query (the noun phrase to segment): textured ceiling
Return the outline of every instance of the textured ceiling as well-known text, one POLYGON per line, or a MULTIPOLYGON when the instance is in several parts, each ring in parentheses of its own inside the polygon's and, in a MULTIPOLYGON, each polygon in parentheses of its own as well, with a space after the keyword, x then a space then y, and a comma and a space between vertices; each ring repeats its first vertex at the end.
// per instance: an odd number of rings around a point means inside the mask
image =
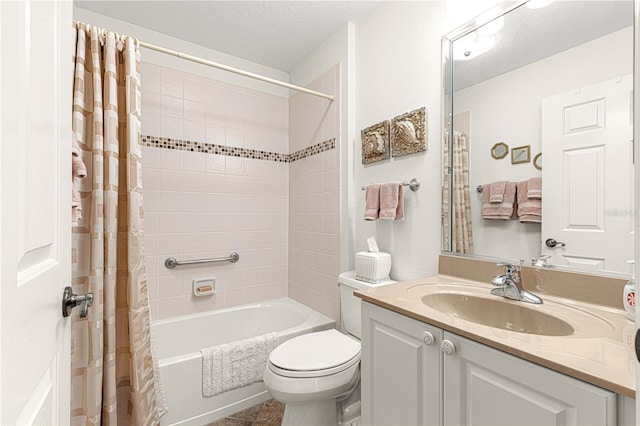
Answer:
POLYGON ((288 72, 318 46, 348 21, 364 16, 378 6, 380 1, 92 1, 75 1, 75 6, 131 23, 238 57, 288 72))
MULTIPOLYGON (((455 61, 455 90, 460 90, 501 74, 505 73, 632 25, 633 19, 634 4, 632 0, 617 1, 613 0, 598 1, 590 0, 556 1, 541 9, 530 9, 522 5, 505 16, 504 26, 496 35, 496 44, 494 48, 485 53, 467 61, 455 61)), ((458 40, 452 45, 455 51, 458 40)))

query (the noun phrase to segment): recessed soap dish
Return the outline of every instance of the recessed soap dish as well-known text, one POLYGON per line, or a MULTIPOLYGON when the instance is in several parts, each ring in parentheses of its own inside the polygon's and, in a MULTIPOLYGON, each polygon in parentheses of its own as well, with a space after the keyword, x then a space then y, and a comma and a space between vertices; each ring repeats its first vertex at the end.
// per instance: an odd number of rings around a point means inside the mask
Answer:
POLYGON ((216 277, 208 278, 194 279, 192 283, 193 296, 206 296, 215 294, 215 285, 216 277))

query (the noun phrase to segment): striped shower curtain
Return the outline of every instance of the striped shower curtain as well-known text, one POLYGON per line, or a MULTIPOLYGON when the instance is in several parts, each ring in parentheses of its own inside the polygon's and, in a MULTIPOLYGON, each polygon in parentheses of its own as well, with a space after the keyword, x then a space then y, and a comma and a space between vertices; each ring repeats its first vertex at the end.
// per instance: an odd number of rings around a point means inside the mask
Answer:
POLYGON ((74 75, 72 126, 80 156, 87 168, 86 178, 76 181, 82 215, 73 229, 72 266, 74 293, 94 293, 94 302, 86 318, 79 318, 77 309, 72 317, 71 356, 71 422, 75 425, 156 425, 164 407, 162 389, 153 350, 147 285, 143 251, 143 213, 141 180, 140 115, 140 52, 133 39, 76 22, 76 41, 74 75))
POLYGON ((443 165, 442 221, 443 239, 443 249, 456 253, 473 254, 473 246, 469 184, 469 170, 468 151, 466 135, 454 131, 453 138, 449 137, 449 132, 445 132, 444 140, 443 165), (452 207, 453 214, 449 215, 452 207), (450 218, 454 221, 451 225, 450 218))

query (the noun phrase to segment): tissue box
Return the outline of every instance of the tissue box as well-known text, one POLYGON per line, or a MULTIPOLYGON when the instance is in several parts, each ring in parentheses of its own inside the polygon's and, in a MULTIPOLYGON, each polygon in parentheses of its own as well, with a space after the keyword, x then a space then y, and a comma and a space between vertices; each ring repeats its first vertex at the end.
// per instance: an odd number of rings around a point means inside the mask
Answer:
POLYGON ((377 283, 388 280, 391 267, 391 258, 390 254, 381 252, 358 252, 355 259, 356 273, 356 279, 359 280, 371 283, 377 283))

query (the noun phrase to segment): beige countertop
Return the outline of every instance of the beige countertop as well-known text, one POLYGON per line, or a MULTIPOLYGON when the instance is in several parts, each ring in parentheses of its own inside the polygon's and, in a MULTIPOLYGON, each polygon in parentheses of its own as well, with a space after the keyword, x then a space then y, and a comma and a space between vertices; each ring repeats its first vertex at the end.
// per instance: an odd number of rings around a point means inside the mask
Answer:
POLYGON ((634 346, 635 324, 627 319, 623 310, 605 306, 562 298, 546 294, 540 294, 544 301, 543 305, 532 305, 497 297, 489 294, 493 286, 480 282, 444 275, 378 287, 355 293, 363 300, 476 341, 581 380, 627 396, 635 398, 635 361, 634 346), (496 328, 465 320, 449 312, 442 312, 422 303, 422 296, 447 290, 480 297, 496 298, 507 303, 526 304, 526 308, 538 310, 562 319, 573 327, 575 332, 568 336, 551 336, 525 333, 496 328))

